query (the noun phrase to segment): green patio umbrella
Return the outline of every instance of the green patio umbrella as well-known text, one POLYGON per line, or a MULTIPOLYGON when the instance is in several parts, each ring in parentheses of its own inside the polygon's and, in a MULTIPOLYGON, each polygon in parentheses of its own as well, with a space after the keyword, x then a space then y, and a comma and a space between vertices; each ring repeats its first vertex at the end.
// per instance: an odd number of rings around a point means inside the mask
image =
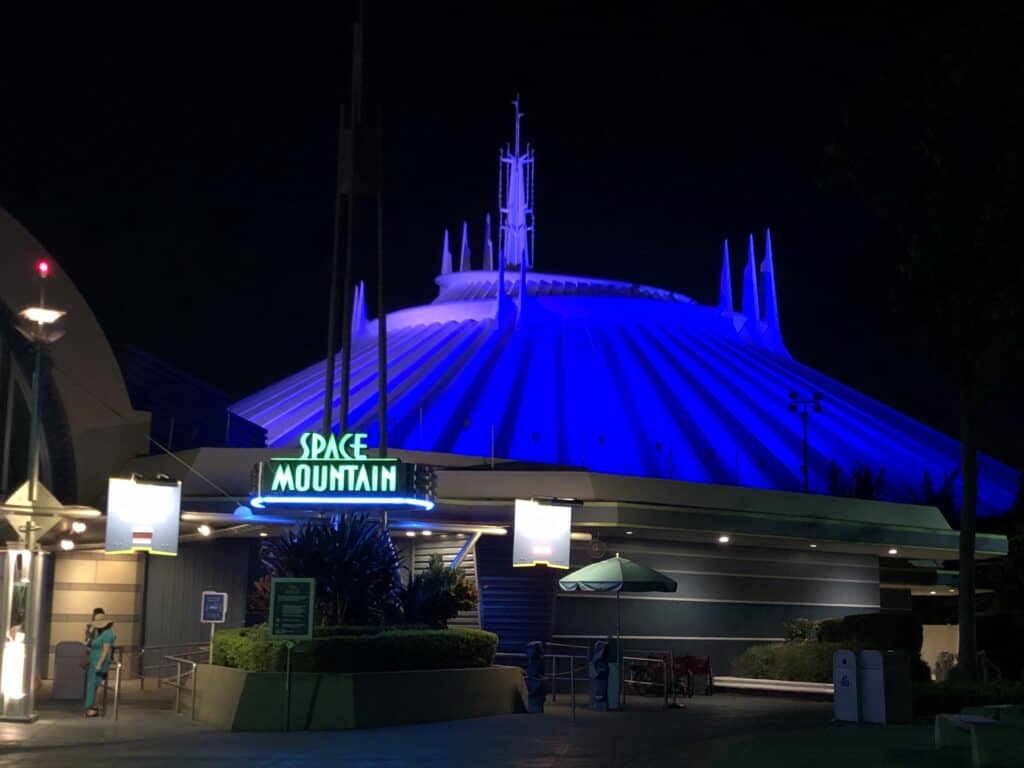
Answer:
POLYGON ((616 592, 616 626, 617 652, 620 680, 620 697, 622 689, 621 617, 619 596, 621 592, 676 592, 677 585, 674 580, 655 570, 622 557, 617 552, 614 557, 585 566, 559 580, 559 586, 562 591, 597 592, 616 592))

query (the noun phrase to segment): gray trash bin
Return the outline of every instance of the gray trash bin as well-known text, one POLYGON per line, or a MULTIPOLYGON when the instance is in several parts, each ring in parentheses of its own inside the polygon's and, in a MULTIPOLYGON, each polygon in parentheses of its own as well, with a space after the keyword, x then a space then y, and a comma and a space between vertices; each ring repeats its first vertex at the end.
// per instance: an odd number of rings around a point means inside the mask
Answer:
POLYGON ((860 722, 860 703, 857 656, 855 652, 847 650, 839 650, 834 653, 833 662, 834 708, 834 717, 836 721, 860 722))
POLYGON ((80 666, 87 649, 84 643, 64 641, 56 644, 53 677, 53 686, 52 699, 57 700, 81 700, 84 696, 86 673, 80 666))
POLYGON ((861 651, 858 661, 861 704, 861 718, 863 722, 886 724, 911 722, 913 718, 912 707, 912 695, 909 656, 905 653, 890 651, 869 651, 861 651))

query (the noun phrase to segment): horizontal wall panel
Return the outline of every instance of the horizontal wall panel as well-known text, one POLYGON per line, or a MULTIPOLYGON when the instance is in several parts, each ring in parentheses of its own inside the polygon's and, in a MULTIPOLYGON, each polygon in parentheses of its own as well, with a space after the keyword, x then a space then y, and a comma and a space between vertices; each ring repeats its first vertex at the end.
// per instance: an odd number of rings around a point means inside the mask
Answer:
MULTIPOLYGON (((679 601, 635 599, 623 595, 620 601, 622 632, 627 633, 660 636, 756 637, 775 638, 785 635, 783 622, 798 618, 819 619, 855 613, 876 612, 877 608, 861 608, 772 604, 683 602, 679 601)), ((614 634, 616 625, 616 600, 611 598, 579 596, 558 598, 554 634, 614 634)))
MULTIPOLYGON (((712 670, 714 674, 727 674, 732 667, 733 660, 745 650, 753 645, 763 644, 771 641, 749 638, 736 639, 699 636, 686 636, 673 638, 653 637, 642 635, 630 635, 623 632, 623 648, 627 655, 640 651, 670 653, 676 656, 705 656, 711 659, 712 670)), ((595 639, 604 639, 587 636, 555 634, 554 639, 559 642, 588 645, 595 639)), ((626 661, 627 666, 639 663, 634 661, 626 661)))
POLYGON ((677 581, 677 591, 671 597, 710 601, 736 601, 798 603, 834 605, 851 605, 865 607, 879 607, 879 591, 877 583, 798 580, 777 580, 770 577, 755 577, 747 575, 683 573, 667 569, 661 572, 677 581))

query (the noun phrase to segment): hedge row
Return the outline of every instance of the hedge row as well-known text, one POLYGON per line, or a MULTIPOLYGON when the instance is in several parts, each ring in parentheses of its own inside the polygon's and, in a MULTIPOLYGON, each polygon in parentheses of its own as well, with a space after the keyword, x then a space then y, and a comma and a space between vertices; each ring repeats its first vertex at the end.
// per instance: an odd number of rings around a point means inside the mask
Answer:
MULTIPOLYGON (((477 629, 457 628, 443 630, 429 629, 384 629, 369 627, 345 627, 320 630, 335 633, 327 636, 317 632, 313 640, 298 643, 293 651, 292 662, 294 671, 310 671, 330 673, 345 673, 485 667, 493 662, 498 640, 497 635, 477 629)), ((279 672, 285 670, 286 652, 284 641, 269 640, 265 624, 250 628, 220 631, 214 635, 213 663, 255 672, 279 672)))
POLYGON ((828 683, 832 681, 833 653, 847 647, 839 644, 810 641, 796 641, 787 643, 780 643, 751 646, 732 662, 732 672, 735 676, 742 677, 792 681, 828 683))

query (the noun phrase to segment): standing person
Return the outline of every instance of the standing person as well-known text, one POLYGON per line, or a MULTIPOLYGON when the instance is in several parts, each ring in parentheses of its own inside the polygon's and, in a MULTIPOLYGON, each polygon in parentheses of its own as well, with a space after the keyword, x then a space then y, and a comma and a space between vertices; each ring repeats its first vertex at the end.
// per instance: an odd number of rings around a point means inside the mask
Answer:
POLYGON ((96 617, 105 613, 102 607, 93 608, 91 622, 87 623, 85 629, 85 634, 84 643, 88 646, 96 633, 96 617))
POLYGON ((85 717, 96 717, 99 713, 95 705, 96 692, 101 683, 105 680, 112 660, 116 637, 113 631, 113 622, 106 617, 102 610, 97 610, 94 614, 91 626, 92 636, 88 644, 89 652, 89 666, 87 670, 87 676, 85 698, 85 717))

